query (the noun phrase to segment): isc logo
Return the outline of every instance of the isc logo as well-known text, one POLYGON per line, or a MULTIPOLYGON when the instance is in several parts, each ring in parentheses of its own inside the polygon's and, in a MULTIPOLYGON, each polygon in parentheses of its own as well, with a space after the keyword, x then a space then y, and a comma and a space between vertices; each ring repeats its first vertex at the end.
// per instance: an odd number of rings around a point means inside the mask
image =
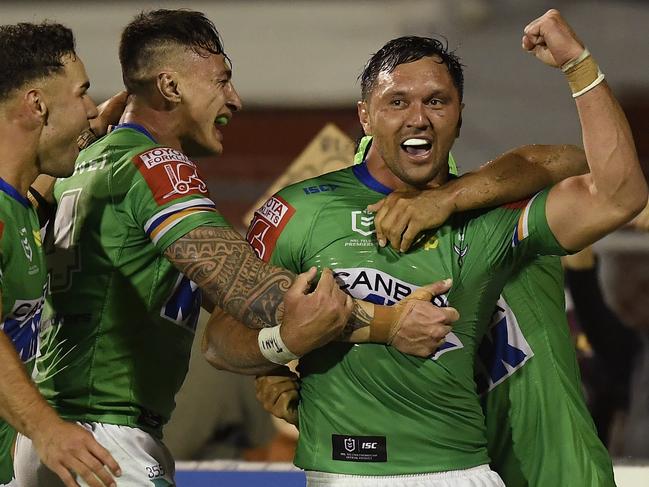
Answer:
POLYGON ((378 446, 377 442, 363 442, 361 446, 362 449, 377 449, 378 447, 378 446))
POLYGON ((314 186, 304 187, 302 188, 305 194, 309 195, 310 194, 333 191, 338 187, 338 185, 330 184, 322 184, 324 185, 314 186))

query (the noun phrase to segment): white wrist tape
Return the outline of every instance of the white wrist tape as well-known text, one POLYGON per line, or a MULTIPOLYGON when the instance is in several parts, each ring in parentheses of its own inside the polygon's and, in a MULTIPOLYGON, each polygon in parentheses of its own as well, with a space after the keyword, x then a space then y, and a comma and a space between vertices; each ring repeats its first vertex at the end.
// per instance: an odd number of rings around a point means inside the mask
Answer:
POLYGON ((584 60, 591 55, 588 49, 584 47, 584 49, 580 55, 568 61, 561 66, 561 70, 565 73, 567 72, 572 68, 573 68, 584 60))
POLYGON ((291 361, 299 358, 288 349, 281 338, 280 331, 280 325, 261 329, 258 335, 258 342, 259 348, 263 356, 269 361, 277 364, 284 365, 291 361))
POLYGON ((572 94, 572 98, 576 98, 586 93, 591 90, 598 85, 605 79, 605 75, 599 71, 598 70, 598 75, 596 79, 591 83, 587 86, 581 90, 572 94))

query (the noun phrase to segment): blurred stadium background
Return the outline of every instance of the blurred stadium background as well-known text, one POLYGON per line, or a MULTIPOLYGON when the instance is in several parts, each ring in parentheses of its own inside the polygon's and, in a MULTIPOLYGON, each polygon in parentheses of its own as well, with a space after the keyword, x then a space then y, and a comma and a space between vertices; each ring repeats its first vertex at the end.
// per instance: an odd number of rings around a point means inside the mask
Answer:
MULTIPOLYGON (((564 80, 525 55, 520 48, 521 32, 526 23, 551 7, 559 8, 594 54, 625 109, 632 126, 645 174, 649 174, 649 60, 649 1, 614 0, 549 2, 544 0, 288 0, 134 1, 22 1, 3 0, 0 6, 1 22, 56 20, 72 28, 92 82, 91 92, 98 103, 122 88, 117 52, 120 30, 138 11, 156 8, 191 8, 205 12, 217 24, 234 67, 234 81, 245 106, 224 131, 226 152, 220 159, 199 161, 217 205, 230 221, 243 230, 243 215, 328 122, 334 123, 353 140, 361 135, 354 106, 360 89, 356 80, 367 58, 389 39, 405 34, 444 35, 452 48, 456 48, 465 65, 465 110, 461 137, 453 151, 463 173, 515 146, 530 143, 579 143, 580 133, 576 113, 564 80)), ((628 325, 649 331, 649 234, 620 231, 596 245, 601 256, 603 281, 607 298, 628 325)), ((287 465, 180 462, 179 486, 218 485, 302 485, 303 478, 300 473, 284 471, 287 465), (270 470, 262 474, 239 473, 229 478, 229 470, 270 470)), ((195 353, 187 387, 201 393, 181 392, 178 424, 169 441, 178 458, 190 458, 195 447, 183 443, 184 436, 198 443, 202 424, 192 408, 201 400, 218 417, 217 395, 235 401, 233 392, 204 386, 214 374, 195 353)), ((648 461, 637 458, 620 458, 617 468, 619 486, 649 486, 649 469, 630 466, 648 461)))

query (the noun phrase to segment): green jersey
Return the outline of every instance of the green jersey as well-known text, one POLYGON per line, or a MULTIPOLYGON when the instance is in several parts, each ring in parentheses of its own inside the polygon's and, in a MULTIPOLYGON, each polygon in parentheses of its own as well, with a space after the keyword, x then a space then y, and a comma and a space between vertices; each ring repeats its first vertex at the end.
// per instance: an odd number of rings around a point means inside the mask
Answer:
MULTIPOLYGON (((2 297, 2 317, 1 328, 13 343, 20 357, 30 373, 33 368, 33 360, 36 355, 41 316, 45 296, 47 272, 41 245, 40 229, 37 215, 29 200, 0 178, 0 286, 2 297)), ((14 475, 10 452, 17 432, 4 421, 0 420, 0 484, 8 483, 14 475)))
POLYGON ((474 381, 474 358, 476 347, 488 326, 493 307, 510 272, 531 254, 564 252, 548 228, 545 213, 546 192, 517 207, 454 216, 446 225, 424 236, 415 249, 403 255, 376 245, 372 216, 363 210, 391 191, 372 178, 364 163, 284 188, 257 211, 247 237, 262 258, 299 273, 313 265, 331 268, 350 295, 379 304, 392 304, 410 294, 416 287, 452 276, 454 283, 448 295, 436 297, 436 304, 458 307, 461 316, 444 344, 431 359, 421 359, 403 354, 391 347, 377 344, 356 345, 332 343, 301 359, 300 437, 295 462, 304 469, 347 474, 374 475, 412 474, 464 469, 488 463, 484 419, 474 381))
POLYGON ((46 249, 51 275, 51 294, 45 307, 41 351, 37 364, 37 382, 44 395, 65 419, 103 422, 141 428, 159 436, 174 407, 174 397, 184 380, 200 304, 200 292, 195 284, 182 275, 163 254, 166 247, 198 226, 228 226, 216 210, 195 164, 179 151, 158 145, 143 127, 128 124, 121 126, 80 154, 71 177, 56 182, 54 194, 58 205, 50 245, 49 237, 46 249))
POLYGON ((538 257, 512 277, 504 289, 503 299, 499 300, 490 329, 477 352, 481 371, 477 379, 479 391, 486 392, 483 401, 492 466, 501 476, 508 487, 547 486, 574 486, 610 487, 615 485, 611 460, 597 433, 584 401, 574 346, 570 337, 565 310, 562 269, 558 257, 538 257))

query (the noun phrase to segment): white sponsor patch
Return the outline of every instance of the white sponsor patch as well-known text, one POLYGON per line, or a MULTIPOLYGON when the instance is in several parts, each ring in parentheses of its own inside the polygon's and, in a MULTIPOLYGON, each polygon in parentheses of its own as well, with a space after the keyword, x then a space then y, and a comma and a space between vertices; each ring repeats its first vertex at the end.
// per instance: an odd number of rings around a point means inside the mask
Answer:
MULTIPOLYGON (((387 273, 370 268, 337 268, 332 271, 342 290, 355 298, 380 305, 392 305, 410 295, 418 286, 396 278, 387 273)), ((463 348, 463 342, 451 331, 446 337, 445 343, 441 346, 431 358, 435 361, 446 352, 463 348)), ((434 296, 432 302, 439 307, 449 306, 447 294, 434 296)))
POLYGON ((276 197, 271 197, 257 212, 269 221, 273 226, 278 227, 281 223, 287 213, 289 209, 288 206, 281 201, 276 197))
POLYGON ((194 163, 185 155, 181 152, 172 148, 160 147, 145 152, 139 155, 140 158, 146 167, 150 169, 160 164, 167 163, 172 161, 186 163, 194 167, 194 163))

